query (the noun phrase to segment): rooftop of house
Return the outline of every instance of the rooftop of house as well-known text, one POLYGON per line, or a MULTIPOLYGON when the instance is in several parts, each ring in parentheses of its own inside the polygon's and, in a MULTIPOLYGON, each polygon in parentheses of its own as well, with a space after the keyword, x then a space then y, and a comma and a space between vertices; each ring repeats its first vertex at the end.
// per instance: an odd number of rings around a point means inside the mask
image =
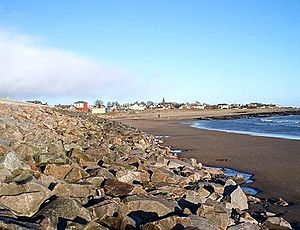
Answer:
POLYGON ((77 101, 75 102, 73 103, 75 104, 84 103, 88 103, 84 101, 77 101))

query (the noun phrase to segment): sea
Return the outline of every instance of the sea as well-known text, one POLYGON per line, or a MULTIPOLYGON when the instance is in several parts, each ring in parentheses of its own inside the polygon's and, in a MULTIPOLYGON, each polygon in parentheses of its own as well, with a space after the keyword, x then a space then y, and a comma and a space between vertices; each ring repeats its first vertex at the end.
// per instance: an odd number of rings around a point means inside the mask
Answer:
POLYGON ((189 125, 196 128, 210 130, 220 131, 232 133, 246 134, 256 136, 260 136, 282 138, 287 139, 300 140, 300 115, 291 115, 287 116, 283 116, 261 117, 243 118, 224 120, 205 120, 189 121, 188 124, 189 125))

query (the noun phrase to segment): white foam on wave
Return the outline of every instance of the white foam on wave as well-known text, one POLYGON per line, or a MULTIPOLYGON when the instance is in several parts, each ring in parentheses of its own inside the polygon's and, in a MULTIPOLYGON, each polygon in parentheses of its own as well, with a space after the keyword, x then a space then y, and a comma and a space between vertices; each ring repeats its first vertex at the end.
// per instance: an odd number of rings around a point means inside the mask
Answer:
MULTIPOLYGON (((261 118, 260 121, 265 122, 275 123, 284 124, 300 124, 300 116, 299 119, 284 119, 281 117, 272 117, 270 118, 261 118)), ((290 118, 290 116, 285 117, 288 118, 290 118)))

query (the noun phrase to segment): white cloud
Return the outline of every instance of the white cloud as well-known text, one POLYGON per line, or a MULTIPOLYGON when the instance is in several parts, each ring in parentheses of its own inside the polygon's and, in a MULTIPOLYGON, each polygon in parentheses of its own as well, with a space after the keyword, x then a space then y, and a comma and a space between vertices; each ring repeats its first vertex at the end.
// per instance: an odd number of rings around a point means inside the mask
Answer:
POLYGON ((35 46, 34 41, 31 36, 23 35, 0 30, 0 97, 7 96, 11 97, 26 98, 42 97, 43 98, 92 98, 94 97, 118 99, 127 98, 134 98, 135 94, 140 95, 144 89, 142 80, 126 71, 100 63, 96 61, 81 57, 68 51, 59 49, 35 46))

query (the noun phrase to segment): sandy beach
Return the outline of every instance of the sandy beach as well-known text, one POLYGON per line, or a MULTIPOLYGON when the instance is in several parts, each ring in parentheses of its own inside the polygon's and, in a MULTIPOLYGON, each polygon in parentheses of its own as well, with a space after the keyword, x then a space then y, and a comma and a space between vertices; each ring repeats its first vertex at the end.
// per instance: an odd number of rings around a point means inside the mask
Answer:
MULTIPOLYGON (((181 120, 191 119, 197 115, 190 115, 185 117, 179 114, 172 116, 158 118, 155 114, 145 116, 124 118, 118 119, 127 124, 132 125, 146 132, 156 135, 170 136, 164 140, 170 146, 184 150, 183 157, 193 157, 205 165, 229 167, 245 172, 248 172, 254 175, 255 182, 251 184, 251 187, 259 188, 261 191, 258 196, 263 198, 280 197, 293 204, 287 207, 283 207, 270 206, 268 210, 282 213, 286 219, 299 225, 300 215, 300 169, 299 165, 300 161, 300 141, 265 137, 256 137, 248 135, 224 133, 224 132, 202 130, 190 127, 186 125, 180 124, 181 120)), ((224 114, 224 111, 219 112, 224 114)))

